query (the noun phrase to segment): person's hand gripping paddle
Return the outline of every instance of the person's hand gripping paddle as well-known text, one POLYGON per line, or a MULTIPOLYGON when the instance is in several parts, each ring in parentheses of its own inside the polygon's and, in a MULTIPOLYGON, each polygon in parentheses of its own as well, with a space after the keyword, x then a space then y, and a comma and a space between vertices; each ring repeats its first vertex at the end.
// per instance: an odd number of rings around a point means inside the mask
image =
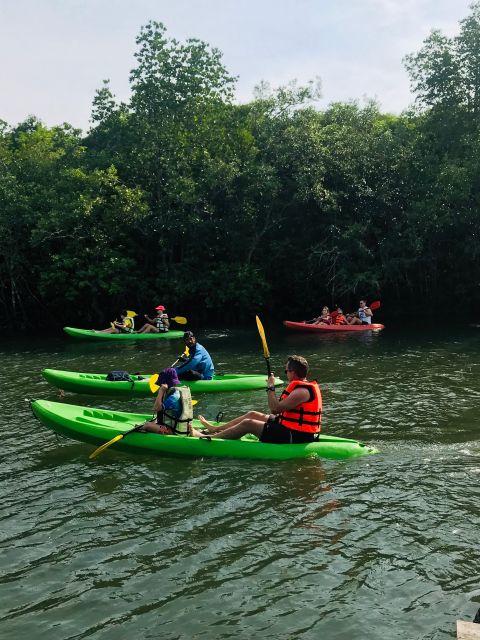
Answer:
POLYGON ((259 334, 262 342, 264 355, 266 361, 267 369, 268 376, 270 377, 272 373, 270 363, 270 356, 266 340, 265 333, 260 317, 256 316, 256 321, 259 334))

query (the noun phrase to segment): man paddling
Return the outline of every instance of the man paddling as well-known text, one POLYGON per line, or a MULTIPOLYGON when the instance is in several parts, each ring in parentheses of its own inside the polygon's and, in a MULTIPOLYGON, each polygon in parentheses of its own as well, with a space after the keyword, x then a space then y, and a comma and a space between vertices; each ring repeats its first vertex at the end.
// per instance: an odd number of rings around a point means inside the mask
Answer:
POLYGON ((188 380, 192 381, 199 380, 211 380, 214 376, 214 365, 211 356, 205 348, 197 342, 196 338, 191 330, 184 333, 184 341, 189 354, 186 360, 182 355, 179 359, 182 363, 175 367, 180 380, 188 380))
POLYGON ((347 320, 347 323, 350 325, 356 324, 363 325, 367 325, 371 324, 372 320, 373 313, 371 309, 367 305, 365 300, 360 300, 357 315, 354 315, 347 320))
POLYGON ((199 437, 230 439, 238 439, 249 433, 257 436, 261 442, 276 444, 296 444, 313 442, 320 431, 321 425, 322 401, 321 391, 317 382, 307 380, 308 368, 308 363, 304 357, 293 355, 288 357, 285 369, 288 383, 279 400, 275 394, 275 377, 273 373, 268 377, 267 396, 269 408, 273 412, 269 415, 256 411, 252 411, 240 416, 221 426, 212 425, 202 416, 198 417, 209 433, 205 434, 193 428, 192 435, 199 437))

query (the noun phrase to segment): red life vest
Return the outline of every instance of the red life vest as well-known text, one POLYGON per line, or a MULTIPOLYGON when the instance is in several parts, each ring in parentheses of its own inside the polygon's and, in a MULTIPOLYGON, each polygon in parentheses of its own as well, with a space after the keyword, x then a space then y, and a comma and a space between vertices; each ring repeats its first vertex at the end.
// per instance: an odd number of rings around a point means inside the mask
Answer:
POLYGON ((335 318, 335 324, 338 325, 342 324, 346 324, 346 319, 344 315, 342 314, 338 314, 335 318))
POLYGON ((305 380, 293 380, 282 393, 280 399, 281 400, 289 396, 292 391, 297 388, 307 388, 310 392, 310 399, 294 408, 283 412, 278 415, 278 422, 284 426, 291 429, 311 433, 316 433, 321 430, 322 396, 318 383, 305 380))

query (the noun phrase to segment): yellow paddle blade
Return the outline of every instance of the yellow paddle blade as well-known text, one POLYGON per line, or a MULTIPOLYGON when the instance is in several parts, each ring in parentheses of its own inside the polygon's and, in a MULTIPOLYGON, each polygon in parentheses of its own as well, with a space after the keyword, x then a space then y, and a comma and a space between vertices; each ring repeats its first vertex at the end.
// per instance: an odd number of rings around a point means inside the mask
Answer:
POLYGON ((89 459, 93 459, 96 457, 107 448, 114 443, 118 441, 123 438, 123 434, 120 434, 115 437, 106 443, 97 448, 91 455, 90 453, 89 459))
POLYGON ((130 310, 127 310, 127 317, 135 318, 138 314, 134 311, 130 310))
POLYGON ((196 405, 198 402, 198 400, 192 399, 192 406, 196 405))
POLYGON ((262 343, 263 347, 264 355, 265 358, 270 358, 270 356, 266 340, 265 333, 262 323, 259 317, 257 316, 256 315, 256 320, 257 326, 262 343))
POLYGON ((115 327, 115 326, 114 322, 111 322, 110 324, 112 329, 116 328, 115 327))
POLYGON ((171 318, 171 320, 172 320, 179 324, 187 324, 187 318, 180 316, 176 316, 171 318))
POLYGON ((189 349, 187 345, 185 348, 184 354, 186 354, 184 355, 188 357, 190 352, 189 353, 189 349))
POLYGON ((158 384, 156 384, 159 378, 159 374, 157 373, 152 375, 149 379, 149 386, 152 393, 156 393, 160 387, 158 384))

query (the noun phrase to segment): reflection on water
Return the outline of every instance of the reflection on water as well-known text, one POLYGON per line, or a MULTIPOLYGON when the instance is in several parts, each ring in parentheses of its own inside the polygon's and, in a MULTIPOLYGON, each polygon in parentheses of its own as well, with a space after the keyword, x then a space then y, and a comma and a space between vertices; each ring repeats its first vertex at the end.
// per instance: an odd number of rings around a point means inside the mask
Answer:
MULTIPOLYGON (((381 455, 343 462, 304 460, 282 462, 162 458, 106 451, 96 465, 87 460, 93 447, 54 436, 35 421, 26 400, 33 397, 57 399, 57 393, 39 375, 43 367, 102 372, 114 369, 151 372, 174 361, 180 345, 143 343, 122 345, 77 343, 64 339, 8 341, 0 350, 6 375, 0 399, 3 464, 0 468, 1 489, 0 622, 3 638, 56 640, 94 638, 122 640, 128 638, 294 638, 453 639, 455 618, 471 619, 479 605, 478 568, 478 516, 480 373, 478 332, 387 330, 380 333, 305 335, 266 328, 274 367, 280 372, 289 353, 305 354, 325 393, 325 432, 358 438, 379 447, 381 455)), ((199 332, 199 340, 210 350, 222 371, 265 373, 265 365, 256 331, 212 331, 199 332)), ((238 394, 199 396, 201 412, 212 419, 222 409, 228 419, 251 408, 266 409, 264 390, 238 394)), ((66 394, 65 402, 149 412, 151 399, 117 400, 66 394)))

